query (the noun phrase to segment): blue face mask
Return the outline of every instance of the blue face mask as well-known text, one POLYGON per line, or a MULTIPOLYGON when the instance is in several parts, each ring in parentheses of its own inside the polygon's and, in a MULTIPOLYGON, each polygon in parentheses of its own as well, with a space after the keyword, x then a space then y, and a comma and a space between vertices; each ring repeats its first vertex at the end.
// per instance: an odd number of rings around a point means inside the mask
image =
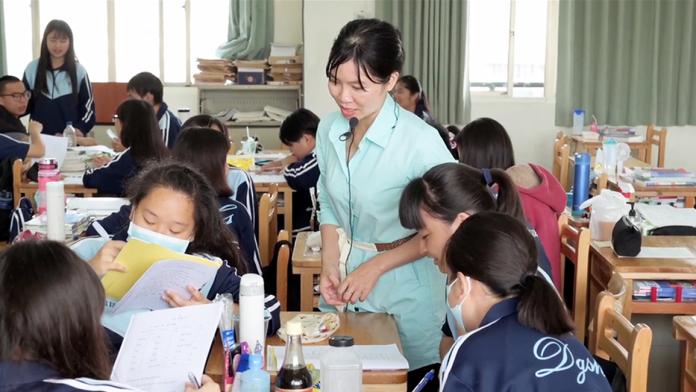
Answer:
POLYGON ((446 290, 447 296, 447 302, 448 308, 447 319, 448 325, 452 333, 453 338, 455 339, 459 337, 459 330, 463 331, 464 334, 466 334, 466 328, 462 316, 461 308, 463 303, 468 297, 471 291, 471 285, 470 278, 466 275, 467 286, 466 293, 462 301, 453 307, 449 306, 449 296, 451 292, 452 286, 458 281, 456 279, 448 285, 446 290))
POLYGON ((132 222, 131 222, 128 229, 128 238, 134 238, 144 242, 161 246, 175 252, 181 253, 185 253, 188 247, 190 241, 177 238, 162 234, 139 226, 132 222))

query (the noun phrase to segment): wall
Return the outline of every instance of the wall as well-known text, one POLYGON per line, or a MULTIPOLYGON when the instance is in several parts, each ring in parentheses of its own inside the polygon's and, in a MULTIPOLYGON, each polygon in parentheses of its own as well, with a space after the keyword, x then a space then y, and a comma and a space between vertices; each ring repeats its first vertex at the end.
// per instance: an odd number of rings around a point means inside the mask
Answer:
POLYGON ((274 42, 283 43, 302 43, 302 0, 275 0, 274 7, 274 42))

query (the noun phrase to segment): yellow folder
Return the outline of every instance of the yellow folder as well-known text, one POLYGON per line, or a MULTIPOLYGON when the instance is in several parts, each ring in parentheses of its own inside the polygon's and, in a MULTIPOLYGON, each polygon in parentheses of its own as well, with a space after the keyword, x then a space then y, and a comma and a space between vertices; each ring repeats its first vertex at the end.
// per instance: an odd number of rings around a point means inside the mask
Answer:
POLYGON ((158 261, 167 260, 181 260, 204 264, 218 268, 223 264, 218 260, 209 260, 205 258, 185 254, 172 251, 159 245, 151 244, 135 239, 130 239, 115 259, 115 261, 125 266, 127 270, 126 272, 111 271, 106 273, 102 279, 102 283, 105 289, 106 297, 115 300, 120 300, 143 274, 149 268, 158 261))

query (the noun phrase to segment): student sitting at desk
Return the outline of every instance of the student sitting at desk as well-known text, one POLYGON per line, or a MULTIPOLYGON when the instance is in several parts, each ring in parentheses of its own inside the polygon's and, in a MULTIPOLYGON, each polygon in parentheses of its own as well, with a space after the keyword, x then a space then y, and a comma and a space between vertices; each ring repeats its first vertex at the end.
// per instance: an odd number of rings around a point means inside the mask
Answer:
MULTIPOLYGON (((130 79, 127 85, 127 92, 130 98, 147 101, 152 106, 158 122, 164 144, 169 148, 173 148, 178 134, 180 132, 181 124, 180 120, 169 110, 167 105, 163 100, 163 86, 161 81, 154 74, 147 72, 141 72, 130 79)), ((118 150, 122 149, 116 142, 113 149, 118 150)))
POLYGON ((264 172, 283 168, 283 174, 289 186, 296 191, 293 195, 293 236, 302 231, 312 231, 316 229, 313 225, 316 221, 316 188, 320 173, 316 155, 314 151, 316 144, 316 135, 319 119, 313 112, 303 108, 295 111, 284 120, 280 128, 280 141, 290 150, 291 155, 283 159, 269 163, 263 167, 264 172))
POLYGON ((168 153, 160 136, 160 132, 150 104, 144 101, 136 100, 126 100, 117 109, 118 118, 116 121, 115 126, 125 149, 103 166, 88 170, 83 177, 83 183, 85 187, 96 188, 100 193, 120 196, 124 194, 125 182, 135 175, 149 160, 160 160, 168 153))
MULTIPOLYGON (((220 293, 231 293, 238 300, 241 276, 247 269, 238 252, 239 247, 233 235, 223 221, 218 206, 218 197, 212 186, 197 170, 177 162, 166 161, 152 164, 130 182, 129 192, 132 208, 128 225, 120 230, 95 253, 90 242, 84 240, 74 245, 73 249, 92 266, 100 277, 110 270, 121 271, 124 267, 114 261, 128 239, 135 238, 151 243, 155 243, 176 252, 182 252, 224 261, 213 281, 205 286, 209 288, 206 296, 193 287, 187 287, 191 298, 183 298, 169 291, 164 294, 165 300, 172 306, 181 306, 207 302, 220 293)), ((279 304, 273 295, 268 295, 265 300, 266 307, 274 317, 269 325, 269 333, 274 333, 279 327, 279 304)))
MULTIPOLYGON (((255 186, 252 179, 248 173, 242 169, 228 165, 227 180, 229 186, 232 190, 234 199, 243 204, 246 208, 250 216, 255 228, 257 206, 255 186)), ((217 118, 207 114, 199 114, 188 119, 182 126, 182 132, 188 128, 209 128, 222 133, 231 144, 231 141, 228 130, 224 123, 217 118)))
POLYGON ((10 160, 43 157, 45 148, 40 136, 42 129, 42 124, 33 120, 29 122, 29 135, 30 143, 26 143, 27 135, 27 130, 18 118, 26 111, 31 91, 26 89, 22 81, 11 75, 0 76, 0 162, 6 159, 10 160))
MULTIPOLYGON (((24 241, 11 246, 0 255, 0 381, 0 391, 32 391, 55 392, 84 391, 135 391, 128 387, 108 380, 111 368, 105 333, 100 324, 105 298, 104 289, 99 279, 88 266, 63 244, 51 241, 24 241)), ((201 391, 219 391, 216 382, 204 375, 201 391)), ((186 391, 196 391, 189 387, 186 391)))
POLYGON ((551 391, 611 391, 610 386, 600 366, 582 344, 571 334, 574 328, 567 310, 549 282, 536 274, 537 266, 536 246, 524 223, 510 216, 494 212, 481 212, 470 217, 459 226, 450 239, 444 257, 454 280, 447 287, 448 307, 461 328, 471 332, 459 338, 444 358, 440 371, 441 391, 512 391, 516 390, 551 391))

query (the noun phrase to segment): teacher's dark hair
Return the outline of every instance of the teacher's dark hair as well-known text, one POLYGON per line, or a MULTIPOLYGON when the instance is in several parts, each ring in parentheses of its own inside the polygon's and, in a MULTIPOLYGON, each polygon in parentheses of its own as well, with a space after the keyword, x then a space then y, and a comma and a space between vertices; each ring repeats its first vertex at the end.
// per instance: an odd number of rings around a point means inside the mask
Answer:
POLYGON ((108 379, 110 371, 109 355, 106 335, 100 321, 105 301, 104 289, 99 279, 90 266, 62 243, 51 241, 24 241, 13 245, 0 254, 0 337, 0 362, 27 361, 47 364, 65 378, 89 377, 99 379, 108 379))
POLYGON ((507 132, 501 124, 493 119, 484 117, 475 120, 464 126, 455 139, 457 146, 459 157, 459 162, 481 169, 486 168, 496 168, 504 170, 515 165, 514 152, 511 141, 507 132))
POLYGON ((542 277, 536 275, 537 267, 537 252, 534 239, 523 223, 507 215, 495 212, 481 212, 470 217, 463 222, 449 240, 446 252, 446 261, 451 271, 459 272, 486 285, 497 297, 504 298, 512 296, 519 298, 518 311, 518 319, 521 324, 550 335, 558 336, 574 331, 573 323, 564 304, 552 286, 542 277))
POLYGON ((384 84, 394 72, 401 72, 404 61, 404 51, 400 32, 393 26, 387 22, 376 19, 356 19, 348 23, 342 28, 333 44, 326 67, 326 74, 330 81, 335 81, 336 73, 339 66, 349 61, 355 61, 358 67, 358 78, 361 88, 363 88, 362 78, 363 74, 374 83, 384 84))

